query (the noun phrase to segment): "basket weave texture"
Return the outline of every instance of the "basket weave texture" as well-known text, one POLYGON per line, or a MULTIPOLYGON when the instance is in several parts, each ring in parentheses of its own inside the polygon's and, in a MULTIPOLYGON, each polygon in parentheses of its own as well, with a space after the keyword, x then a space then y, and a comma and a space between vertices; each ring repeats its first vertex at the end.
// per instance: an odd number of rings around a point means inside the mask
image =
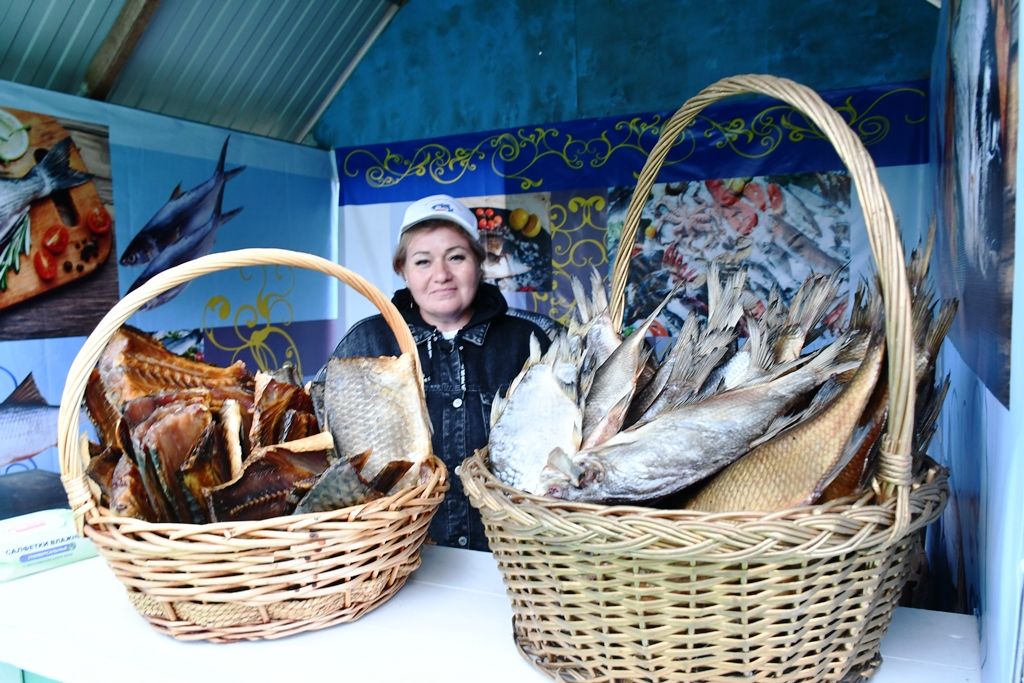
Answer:
POLYGON ((63 482, 80 531, 90 538, 126 589, 131 603, 155 628, 178 639, 222 642, 276 638, 354 620, 390 599, 420 564, 420 550, 431 519, 449 486, 444 464, 432 455, 425 465, 430 474, 424 483, 363 504, 332 511, 278 517, 257 521, 198 524, 147 522, 113 515, 109 509, 99 506, 83 469, 89 458, 87 437, 79 434, 79 410, 90 373, 110 338, 139 307, 160 293, 199 276, 229 268, 262 265, 298 267, 323 272, 347 284, 371 301, 383 314, 404 352, 411 353, 420 378, 415 344, 401 315, 381 292, 354 272, 320 257, 280 249, 248 249, 209 255, 162 272, 118 302, 98 324, 71 365, 58 416, 58 444, 63 482))
POLYGON ((931 463, 914 479, 910 452, 914 407, 910 302, 902 248, 889 202, 868 152, 843 119, 812 90, 788 80, 764 75, 743 75, 720 80, 686 102, 666 124, 641 173, 629 207, 611 278, 611 319, 620 325, 631 249, 648 194, 671 146, 705 106, 726 97, 751 93, 775 97, 803 113, 833 145, 854 179, 880 280, 885 305, 889 393, 887 433, 883 437, 879 470, 870 492, 859 498, 771 513, 714 513, 572 503, 529 495, 506 486, 489 472, 486 448, 466 459, 460 476, 471 503, 480 509, 489 541, 511 600, 515 643, 527 660, 557 680, 580 681, 857 681, 872 676, 879 662, 879 644, 889 625, 925 526, 938 518, 949 494, 946 470, 931 463))

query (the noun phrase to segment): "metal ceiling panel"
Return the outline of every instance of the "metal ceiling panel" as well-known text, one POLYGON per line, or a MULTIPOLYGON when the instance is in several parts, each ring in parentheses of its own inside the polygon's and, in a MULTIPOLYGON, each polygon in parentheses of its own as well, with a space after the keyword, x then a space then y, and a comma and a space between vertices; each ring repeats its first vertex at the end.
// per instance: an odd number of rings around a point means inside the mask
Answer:
POLYGON ((78 92, 89 64, 124 5, 124 0, 96 0, 69 2, 65 0, 6 0, 0 3, 0 78, 45 89, 71 93, 78 92))
POLYGON ((363 55, 405 0, 0 0, 0 79, 72 94, 90 94, 120 105, 293 142, 311 142, 309 132, 363 55), (102 82, 105 75, 111 87, 89 87, 102 82), (131 42, 125 42, 124 34, 134 31, 131 42), (118 48, 129 56, 117 60, 118 48))
POLYGON ((107 99, 117 104, 285 140, 302 141, 318 117, 326 100, 334 95, 339 78, 356 62, 398 7, 389 0, 352 0, 344 3, 319 0, 222 0, 218 2, 176 2, 163 0, 107 99))

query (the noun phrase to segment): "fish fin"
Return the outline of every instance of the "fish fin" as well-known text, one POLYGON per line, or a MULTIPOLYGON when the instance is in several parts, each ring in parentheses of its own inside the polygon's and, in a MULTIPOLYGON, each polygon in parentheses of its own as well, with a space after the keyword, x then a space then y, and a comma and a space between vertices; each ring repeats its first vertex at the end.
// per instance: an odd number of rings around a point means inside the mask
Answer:
POLYGON ((539 341, 535 334, 531 333, 529 342, 530 352, 528 357, 518 375, 512 381, 506 393, 506 397, 511 397, 527 374, 530 368, 539 363, 543 357, 539 341))
POLYGON ((372 452, 372 448, 360 453, 350 456, 348 460, 357 473, 361 473, 367 462, 372 452))
POLYGON ((229 170, 224 173, 225 181, 229 180, 243 171, 248 167, 246 165, 242 165, 235 168, 229 170))
POLYGON ((593 448, 600 445, 609 438, 619 432, 633 396, 633 392, 628 392, 612 405, 601 419, 582 440, 581 448, 586 449, 593 448))
POLYGON ((385 494, 389 492, 413 466, 413 462, 406 460, 392 460, 385 465, 381 469, 368 484, 370 488, 380 493, 385 494))
POLYGON ((242 211, 244 207, 238 207, 220 215, 219 224, 222 225, 230 220, 236 216, 242 211))
POLYGON ((917 453, 924 455, 931 440, 948 391, 950 387, 950 378, 948 374, 941 384, 937 385, 935 389, 918 410, 918 414, 914 430, 914 446, 917 453))
POLYGON ((574 487, 579 487, 582 470, 574 463, 569 455, 560 447, 555 447, 550 453, 548 457, 547 466, 564 475, 574 487))
POLYGON ((724 329, 733 328, 743 315, 742 297, 747 276, 747 269, 741 269, 732 274, 724 286, 720 280, 718 260, 712 262, 706 278, 708 290, 708 308, 707 325, 708 329, 724 329))
POLYGON ((1 405, 15 404, 36 405, 49 405, 45 399, 41 394, 34 380, 33 374, 30 372, 3 402, 1 405))
POLYGON ((179 181, 170 194, 169 201, 172 201, 180 197, 184 194, 182 190, 181 182, 179 181))
POLYGON ((798 290, 790 304, 787 321, 807 333, 814 329, 827 312, 837 296, 839 283, 846 268, 845 264, 834 270, 831 275, 813 274, 805 280, 798 290))
POLYGON ((803 414, 800 412, 778 416, 769 424, 762 435, 748 443, 748 452, 761 445, 774 439, 787 429, 800 423, 803 414))
POLYGON ((505 407, 506 401, 502 399, 499 392, 495 394, 492 404, 490 414, 490 424, 492 428, 495 425, 503 412, 505 407))

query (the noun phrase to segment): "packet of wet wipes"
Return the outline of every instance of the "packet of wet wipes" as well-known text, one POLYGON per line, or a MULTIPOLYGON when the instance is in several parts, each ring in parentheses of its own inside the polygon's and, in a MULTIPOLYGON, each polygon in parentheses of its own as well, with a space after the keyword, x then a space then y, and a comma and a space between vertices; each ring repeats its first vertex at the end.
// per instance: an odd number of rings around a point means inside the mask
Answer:
POLYGON ((51 509, 0 520, 0 582, 10 580, 72 562, 96 556, 96 549, 91 541, 78 535, 75 529, 72 513, 69 509, 51 509))

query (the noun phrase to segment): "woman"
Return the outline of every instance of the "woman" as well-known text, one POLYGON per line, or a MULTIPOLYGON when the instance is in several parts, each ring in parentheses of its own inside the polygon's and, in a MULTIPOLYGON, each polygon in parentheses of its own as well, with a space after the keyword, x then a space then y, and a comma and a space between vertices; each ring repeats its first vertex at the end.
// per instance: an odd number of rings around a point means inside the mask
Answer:
MULTIPOLYGON (((423 372, 427 407, 433 430, 433 452, 445 462, 450 472, 450 489, 430 526, 430 539, 442 545, 487 550, 486 538, 478 512, 469 504, 458 476, 461 461, 488 442, 491 403, 497 393, 503 396, 529 356, 530 337, 534 335, 546 350, 557 329, 556 323, 542 315, 509 307, 497 287, 481 282, 485 252, 478 239, 475 216, 462 203, 447 195, 432 195, 414 202, 405 212, 393 264, 394 271, 405 280, 407 287, 396 291, 392 300, 413 332, 423 372)), ((336 357, 399 355, 396 339, 382 316, 376 315, 354 324, 333 352, 336 357)))

